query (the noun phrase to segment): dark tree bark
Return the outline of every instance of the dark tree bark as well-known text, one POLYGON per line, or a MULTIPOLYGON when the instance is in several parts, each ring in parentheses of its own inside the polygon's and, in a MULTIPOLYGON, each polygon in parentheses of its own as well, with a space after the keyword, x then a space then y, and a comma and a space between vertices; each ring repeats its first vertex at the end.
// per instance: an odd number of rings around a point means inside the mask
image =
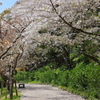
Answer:
POLYGON ((10 93, 10 99, 13 99, 13 70, 12 72, 13 69, 11 65, 10 67, 10 74, 9 81, 10 93))
POLYGON ((85 52, 81 54, 83 54, 83 55, 91 59, 96 62, 100 65, 100 60, 95 57, 91 55, 87 54, 85 52))
POLYGON ((72 69, 72 66, 70 56, 70 46, 65 47, 67 46, 62 46, 62 49, 64 53, 63 57, 64 55, 64 59, 66 63, 67 69, 70 69, 68 70, 72 69))

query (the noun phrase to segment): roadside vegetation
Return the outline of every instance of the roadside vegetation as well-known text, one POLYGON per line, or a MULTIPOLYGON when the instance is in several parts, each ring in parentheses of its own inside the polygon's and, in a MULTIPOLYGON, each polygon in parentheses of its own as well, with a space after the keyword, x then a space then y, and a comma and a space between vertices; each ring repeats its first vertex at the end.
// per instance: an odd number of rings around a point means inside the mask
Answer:
POLYGON ((20 70, 16 76, 17 83, 18 82, 32 83, 49 84, 54 85, 59 87, 60 88, 76 94, 78 94, 89 100, 99 100, 100 98, 100 94, 99 96, 100 90, 100 67, 99 65, 94 63, 86 64, 83 62, 76 64, 76 67, 71 70, 66 70, 66 68, 63 64, 61 67, 54 69, 54 66, 51 62, 50 64, 39 69, 32 72, 21 72, 20 70))
MULTIPOLYGON (((5 88, 2 89, 2 95, 0 90, 0 100, 11 100, 9 95, 9 91, 7 92, 7 89, 5 88)), ((20 92, 18 93, 20 95, 16 96, 16 92, 15 92, 15 89, 13 89, 13 99, 12 100, 20 100, 20 97, 21 95, 20 92)), ((1 90, 1 89, 0 89, 1 90)))
MULTIPOLYGON (((1 84, 3 80, 2 79, 1 77, 0 79, 0 100, 10 100, 10 95, 9 97, 10 92, 9 94, 10 91, 7 90, 6 87, 1 88, 2 85, 1 84)), ((14 86, 13 91, 13 99, 11 100, 20 100, 20 95, 21 97, 20 90, 18 93, 18 97, 16 94, 16 90, 14 86)))

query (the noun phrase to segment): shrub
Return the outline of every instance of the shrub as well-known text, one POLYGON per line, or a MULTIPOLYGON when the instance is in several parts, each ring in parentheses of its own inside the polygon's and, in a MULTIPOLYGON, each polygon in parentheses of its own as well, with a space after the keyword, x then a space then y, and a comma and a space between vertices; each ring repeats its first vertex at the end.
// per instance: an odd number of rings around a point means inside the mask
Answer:
POLYGON ((34 79, 34 72, 26 72, 20 71, 16 74, 15 78, 17 82, 27 82, 35 80, 34 79))
POLYGON ((54 73, 52 69, 48 66, 45 66, 45 67, 38 69, 35 73, 34 78, 38 81, 40 81, 46 83, 51 83, 51 82, 54 77, 54 73))
POLYGON ((71 71, 70 70, 69 78, 68 82, 69 80, 69 86, 71 86, 73 88, 79 88, 80 89, 87 88, 87 79, 88 81, 86 74, 85 76, 85 72, 86 64, 85 65, 82 61, 82 63, 77 64, 75 68, 71 71))
POLYGON ((77 64, 75 68, 71 71, 70 71, 68 83, 69 87, 71 87, 78 90, 85 91, 87 92, 88 96, 92 96, 100 98, 99 94, 100 92, 100 83, 99 85, 100 81, 100 69, 99 65, 92 63, 91 63, 87 65, 82 62, 82 63, 77 64))

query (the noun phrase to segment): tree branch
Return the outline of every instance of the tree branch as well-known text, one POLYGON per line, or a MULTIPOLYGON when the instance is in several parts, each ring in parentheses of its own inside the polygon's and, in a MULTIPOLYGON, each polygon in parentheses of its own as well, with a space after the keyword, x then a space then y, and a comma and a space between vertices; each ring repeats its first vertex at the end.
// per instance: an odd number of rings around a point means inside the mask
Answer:
POLYGON ((100 34, 93 33, 85 31, 79 28, 77 28, 73 26, 71 25, 73 24, 68 23, 65 19, 65 18, 60 15, 56 9, 52 1, 53 0, 50 0, 52 6, 55 12, 59 17, 60 18, 61 18, 64 23, 73 29, 84 33, 86 34, 93 35, 100 36, 100 34))
MULTIPOLYGON (((23 30, 20 30, 16 27, 10 23, 6 21, 8 24, 12 26, 16 29, 17 29, 18 33, 19 31, 20 33, 18 36, 18 38, 17 36, 13 42, 12 41, 13 45, 12 45, 6 49, 6 51, 0 55, 0 60, 5 54, 9 53, 8 52, 14 45, 21 36, 21 33, 24 32, 24 30, 34 21, 28 21, 30 22, 26 25, 25 26, 25 27, 21 29, 23 30)), ((5 20, 4 19, 4 21, 5 21, 5 20)))
POLYGON ((100 65, 100 60, 95 57, 85 53, 86 52, 82 53, 85 57, 86 56, 96 62, 100 65))

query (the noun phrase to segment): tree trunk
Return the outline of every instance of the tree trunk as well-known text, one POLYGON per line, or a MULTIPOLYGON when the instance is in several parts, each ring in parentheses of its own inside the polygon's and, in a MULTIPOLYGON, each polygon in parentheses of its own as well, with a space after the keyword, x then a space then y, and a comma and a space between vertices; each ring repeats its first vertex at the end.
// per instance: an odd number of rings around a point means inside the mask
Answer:
POLYGON ((63 52, 64 50, 64 55, 63 56, 66 63, 67 69, 71 69, 72 67, 70 59, 70 46, 65 47, 63 46, 62 45, 63 52))
POLYGON ((13 77, 12 65, 10 68, 10 74, 9 81, 10 93, 10 99, 12 100, 13 98, 13 79, 12 81, 13 77))

